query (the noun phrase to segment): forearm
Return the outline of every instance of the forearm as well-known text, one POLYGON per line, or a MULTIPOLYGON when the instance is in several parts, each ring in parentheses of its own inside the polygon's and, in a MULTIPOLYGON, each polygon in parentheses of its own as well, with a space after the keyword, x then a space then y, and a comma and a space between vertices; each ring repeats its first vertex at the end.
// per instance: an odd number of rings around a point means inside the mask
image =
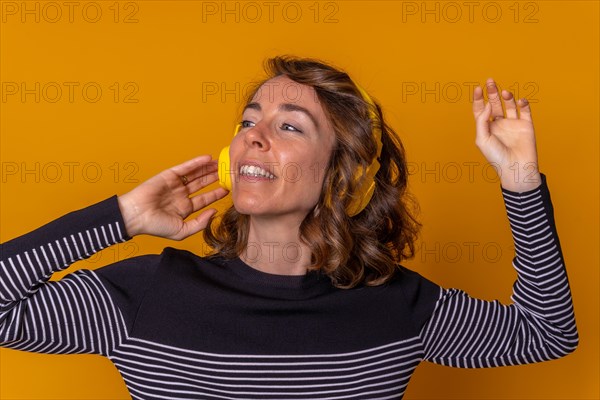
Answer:
POLYGON ((560 245, 555 227, 552 205, 544 176, 542 184, 529 192, 513 193, 503 189, 503 194, 516 250, 513 265, 519 274, 512 297, 514 304, 508 305, 472 298, 462 291, 454 289, 446 290, 441 297, 431 318, 423 329, 422 334, 427 360, 446 365, 471 368, 521 364, 542 361, 561 357, 574 350, 578 342, 570 290, 560 245))
POLYGON ((547 343, 558 352, 573 350, 577 344, 578 339, 571 294, 565 263, 554 219, 554 213, 549 191, 543 176, 543 184, 536 190, 523 194, 510 193, 504 190, 505 202, 515 246, 516 253, 513 264, 519 276, 514 286, 512 298, 515 304, 532 317, 548 325, 546 329, 553 329, 555 334, 551 336, 553 343, 547 343))
POLYGON ((79 270, 56 282, 47 281, 53 273, 65 269, 75 261, 87 258, 96 252, 111 245, 129 239, 124 234, 123 224, 115 196, 84 209, 70 213, 27 234, 0 245, 0 346, 21 350, 45 353, 89 353, 108 354, 117 342, 114 338, 119 319, 110 305, 111 301, 98 278, 88 270, 79 270), (112 327, 107 332, 105 326, 112 327))
POLYGON ((124 229, 123 221, 118 209, 116 195, 103 201, 86 208, 65 215, 31 232, 0 245, 0 308, 5 309, 10 302, 18 301, 36 289, 39 284, 47 280, 55 272, 65 269, 76 261, 84 259, 109 246, 130 239, 124 229))

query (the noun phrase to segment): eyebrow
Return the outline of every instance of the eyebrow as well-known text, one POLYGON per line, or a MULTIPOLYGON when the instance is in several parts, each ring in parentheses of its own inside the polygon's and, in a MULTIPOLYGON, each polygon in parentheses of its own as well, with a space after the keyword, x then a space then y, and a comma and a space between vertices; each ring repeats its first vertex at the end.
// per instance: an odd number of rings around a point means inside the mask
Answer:
MULTIPOLYGON (((319 129, 319 124, 316 119, 310 111, 304 107, 291 103, 281 103, 278 108, 282 111, 295 111, 304 113, 310 119, 317 129, 319 129)), ((256 102, 252 102, 245 105, 244 111, 247 109, 253 109, 258 111, 262 111, 262 108, 260 104, 256 102)))

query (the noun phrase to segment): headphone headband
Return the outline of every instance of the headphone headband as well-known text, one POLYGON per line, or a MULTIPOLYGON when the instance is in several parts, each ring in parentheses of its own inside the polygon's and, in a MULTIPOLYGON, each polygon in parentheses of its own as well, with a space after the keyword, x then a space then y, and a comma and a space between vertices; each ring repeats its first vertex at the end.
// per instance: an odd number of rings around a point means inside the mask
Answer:
POLYGON ((382 134, 381 128, 377 122, 379 118, 376 112, 377 108, 373 100, 368 94, 362 87, 355 83, 355 85, 361 94, 363 98, 370 106, 369 115, 372 121, 373 129, 373 135, 376 140, 378 148, 376 157, 379 158, 383 147, 381 138, 382 134))

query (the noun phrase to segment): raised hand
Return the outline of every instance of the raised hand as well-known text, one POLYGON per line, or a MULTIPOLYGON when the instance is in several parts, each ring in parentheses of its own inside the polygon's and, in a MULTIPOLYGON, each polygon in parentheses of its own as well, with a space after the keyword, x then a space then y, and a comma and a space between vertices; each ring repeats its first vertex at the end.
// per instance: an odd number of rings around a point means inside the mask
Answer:
POLYGON ((495 166, 503 188, 517 192, 521 192, 533 189, 541 184, 541 177, 539 171, 534 128, 531 115, 530 104, 526 99, 520 99, 517 104, 511 92, 504 90, 499 94, 495 82, 490 78, 486 83, 488 102, 484 102, 483 89, 478 85, 474 90, 473 112, 476 124, 476 144, 491 165, 495 166), (505 111, 503 111, 502 100, 504 104, 505 111))
POLYGON ((193 219, 184 221, 189 215, 224 197, 229 192, 221 187, 208 192, 199 194, 193 194, 208 185, 218 180, 217 169, 217 161, 212 159, 211 155, 203 155, 163 171, 157 175, 144 182, 129 192, 118 197, 119 205, 124 219, 127 234, 132 237, 140 234, 147 234, 177 240, 181 240, 206 228, 209 218, 216 213, 216 209, 206 209, 193 219))

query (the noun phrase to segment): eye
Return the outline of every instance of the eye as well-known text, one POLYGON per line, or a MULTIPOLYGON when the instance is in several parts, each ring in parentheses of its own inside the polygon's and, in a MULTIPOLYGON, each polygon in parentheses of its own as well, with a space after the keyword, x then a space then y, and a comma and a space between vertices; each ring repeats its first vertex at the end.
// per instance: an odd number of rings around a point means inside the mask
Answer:
POLYGON ((241 127, 244 128, 250 127, 253 126, 254 122, 247 120, 243 120, 241 123, 241 127), (251 124, 253 125, 250 125, 251 124))
POLYGON ((295 132, 303 133, 302 131, 291 125, 286 123, 283 123, 281 127, 281 129, 288 131, 297 131, 295 132), (290 128, 292 129, 287 129, 290 128))

